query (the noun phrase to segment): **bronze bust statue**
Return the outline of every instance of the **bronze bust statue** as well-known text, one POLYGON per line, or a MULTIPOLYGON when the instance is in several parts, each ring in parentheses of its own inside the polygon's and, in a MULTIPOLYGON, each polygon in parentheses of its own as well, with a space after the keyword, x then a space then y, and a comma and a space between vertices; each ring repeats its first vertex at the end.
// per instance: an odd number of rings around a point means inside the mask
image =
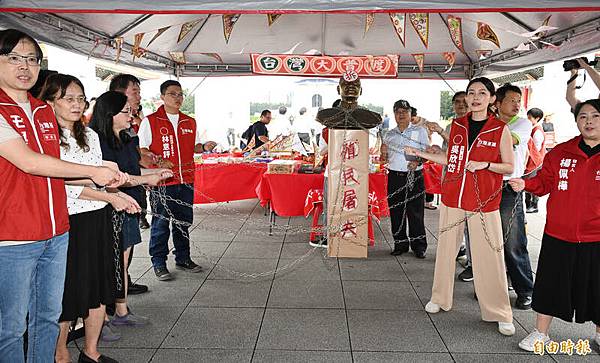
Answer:
POLYGON ((327 108, 318 112, 316 116, 317 121, 330 129, 369 129, 379 125, 382 121, 381 115, 362 107, 358 107, 357 100, 362 92, 361 83, 356 72, 350 71, 345 73, 340 79, 337 89, 338 93, 341 97, 341 102, 339 107, 327 108))

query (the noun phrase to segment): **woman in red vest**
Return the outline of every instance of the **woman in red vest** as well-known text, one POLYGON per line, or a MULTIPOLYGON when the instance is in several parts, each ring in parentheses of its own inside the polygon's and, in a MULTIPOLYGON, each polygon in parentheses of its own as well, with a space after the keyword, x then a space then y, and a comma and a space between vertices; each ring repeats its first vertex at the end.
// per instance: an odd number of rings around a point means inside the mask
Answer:
POLYGON ((24 362, 23 337, 28 328, 27 361, 53 361, 56 341, 59 332, 58 319, 60 314, 65 272, 69 224, 64 181, 56 178, 88 178, 100 185, 118 185, 122 175, 108 168, 75 164, 60 160, 58 128, 54 113, 49 105, 31 96, 28 91, 37 80, 43 55, 40 47, 32 37, 17 30, 7 29, 0 32, 0 181, 0 307, 0 361, 24 362))
POLYGON ((483 320, 497 322, 499 332, 504 335, 513 335, 515 331, 508 294, 508 289, 503 252, 503 238, 499 208, 501 198, 502 176, 513 172, 514 158, 511 135, 506 125, 488 110, 495 100, 495 87, 488 78, 475 78, 468 83, 466 98, 470 111, 466 116, 453 120, 448 143, 447 155, 430 153, 411 148, 405 148, 405 152, 447 166, 447 172, 443 180, 442 197, 442 205, 440 211, 440 228, 431 301, 425 306, 428 313, 437 313, 441 309, 448 311, 452 307, 455 267, 455 259, 462 241, 464 223, 467 222, 471 239, 472 260, 475 290, 478 298, 483 320))
POLYGON ((576 323, 591 321, 596 325, 595 341, 600 347, 600 100, 592 99, 577 105, 574 112, 577 125, 581 135, 556 146, 546 155, 540 172, 532 179, 511 179, 510 183, 515 191, 525 190, 539 196, 549 194, 547 205, 547 215, 534 288, 532 307, 537 313, 536 329, 520 342, 519 346, 524 350, 533 351, 537 348, 543 351, 544 345, 550 341, 548 333, 553 316, 572 323, 574 315, 576 323))

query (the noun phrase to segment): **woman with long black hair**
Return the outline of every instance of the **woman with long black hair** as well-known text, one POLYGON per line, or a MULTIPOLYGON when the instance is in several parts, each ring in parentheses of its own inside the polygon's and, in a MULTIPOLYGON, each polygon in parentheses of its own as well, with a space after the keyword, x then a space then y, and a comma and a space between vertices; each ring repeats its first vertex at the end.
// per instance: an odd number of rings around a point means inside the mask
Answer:
POLYGON ((447 154, 435 154, 407 147, 404 152, 447 166, 447 171, 443 179, 442 196, 442 204, 440 210, 440 230, 431 300, 424 309, 429 313, 437 313, 441 309, 448 311, 452 306, 455 269, 455 260, 462 240, 464 223, 467 222, 471 240, 472 263, 475 289, 484 321, 498 322, 498 332, 504 335, 513 335, 515 331, 508 293, 508 289, 503 250, 503 236, 499 210, 501 198, 502 176, 513 172, 514 157, 510 132, 504 122, 498 119, 489 109, 495 100, 495 86, 489 79, 481 77, 471 80, 468 85, 466 98, 470 111, 467 115, 453 120, 448 142, 447 154))
MULTIPOLYGON (((167 169, 144 169, 144 176, 139 164, 140 156, 138 149, 138 138, 131 137, 128 131, 131 125, 131 108, 127 101, 127 96, 120 92, 114 91, 108 91, 97 98, 89 126, 98 134, 104 161, 115 163, 121 171, 126 172, 132 181, 118 188, 124 193, 130 196, 140 204, 142 196, 141 189, 142 184, 156 186, 164 180, 172 177, 173 173, 167 169)), ((141 326, 146 324, 148 319, 133 313, 127 306, 127 267, 128 257, 132 246, 141 242, 141 238, 138 215, 131 215, 127 214, 122 216, 121 238, 123 278, 122 287, 118 293, 115 308, 115 314, 110 324, 118 326, 126 325, 131 326, 141 326)))
MULTIPOLYGON (((97 343, 103 324, 106 305, 114 303, 116 291, 115 259, 112 216, 113 210, 134 213, 140 209, 137 203, 130 197, 122 193, 109 193, 91 186, 77 185, 66 185, 70 229, 67 256, 65 287, 62 299, 62 312, 59 319, 60 329, 55 356, 56 362, 70 362, 70 356, 67 346, 69 326, 79 318, 84 318, 85 336, 85 346, 79 357, 79 362, 92 362, 102 359, 103 363, 115 361, 99 353, 97 343)), ((83 125, 82 119, 86 99, 82 83, 75 77, 63 74, 53 74, 46 80, 39 97, 51 105, 59 125, 60 149, 61 159, 80 164, 102 166, 102 154, 97 133, 83 125)))

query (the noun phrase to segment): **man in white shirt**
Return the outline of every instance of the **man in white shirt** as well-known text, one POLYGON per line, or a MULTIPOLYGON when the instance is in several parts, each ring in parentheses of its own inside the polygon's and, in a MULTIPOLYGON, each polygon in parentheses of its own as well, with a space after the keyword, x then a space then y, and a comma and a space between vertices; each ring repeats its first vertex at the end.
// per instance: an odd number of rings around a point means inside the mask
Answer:
POLYGON ((531 123, 526 119, 517 116, 521 106, 521 90, 515 86, 507 84, 496 90, 496 102, 499 118, 507 124, 511 132, 515 157, 514 170, 513 174, 504 176, 500 211, 504 238, 506 242, 504 250, 505 262, 512 285, 517 295, 515 307, 522 310, 527 310, 531 308, 533 285, 533 278, 527 246, 527 238, 525 230, 525 224, 523 202, 523 196, 512 189, 508 184, 509 179, 523 177, 527 160, 528 144, 532 129, 531 123))
POLYGON ((158 167, 169 168, 174 172, 174 178, 168 181, 165 186, 150 192, 154 215, 151 223, 150 254, 155 273, 160 282, 173 279, 166 266, 167 257, 169 252, 168 243, 170 231, 169 226, 171 220, 176 268, 185 271, 195 273, 202 271, 202 267, 193 262, 190 257, 189 236, 188 230, 193 221, 193 206, 195 165, 193 156, 194 152, 212 151, 216 144, 212 141, 202 143, 201 134, 194 119, 180 112, 184 96, 180 83, 171 79, 160 86, 161 95, 164 105, 142 121, 138 134, 142 153, 152 158, 158 167))

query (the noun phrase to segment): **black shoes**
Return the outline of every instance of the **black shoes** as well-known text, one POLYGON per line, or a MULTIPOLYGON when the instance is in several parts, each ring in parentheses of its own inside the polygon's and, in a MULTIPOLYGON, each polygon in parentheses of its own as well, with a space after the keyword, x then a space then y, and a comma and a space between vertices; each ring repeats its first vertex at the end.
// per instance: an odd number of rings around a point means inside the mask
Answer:
POLYGON ((465 270, 458 275, 458 279, 461 281, 466 282, 470 282, 474 280, 473 271, 471 266, 468 266, 465 270))
POLYGON ((532 298, 529 296, 518 296, 515 303, 515 308, 521 310, 530 310, 531 308, 532 298))
POLYGON ((167 281, 172 279, 172 276, 166 267, 167 266, 161 266, 157 267, 154 267, 154 271, 156 276, 159 281, 167 281))
POLYGON ((130 277, 128 276, 129 281, 128 282, 128 292, 127 290, 128 295, 135 295, 144 293, 148 291, 148 286, 140 284, 133 283, 130 277))
POLYGON ((394 249, 390 254, 394 256, 399 256, 409 251, 409 246, 407 242, 406 244, 400 243, 395 243, 394 245, 394 249))
POLYGON ((416 258, 421 259, 425 259, 426 257, 426 252, 424 251, 418 251, 414 252, 416 258))
POLYGON ((118 363, 118 361, 109 357, 101 354, 97 361, 95 361, 91 358, 86 355, 83 351, 81 351, 78 359, 78 363, 118 363))
POLYGON ((146 229, 150 228, 150 225, 145 216, 141 216, 139 222, 139 228, 142 229, 146 229))
POLYGON ((176 267, 177 269, 193 273, 198 273, 204 270, 203 269, 203 268, 195 263, 191 260, 191 259, 183 263, 176 263, 176 267))
POLYGON ((526 213, 538 213, 538 208, 536 207, 530 207, 526 209, 526 213))

